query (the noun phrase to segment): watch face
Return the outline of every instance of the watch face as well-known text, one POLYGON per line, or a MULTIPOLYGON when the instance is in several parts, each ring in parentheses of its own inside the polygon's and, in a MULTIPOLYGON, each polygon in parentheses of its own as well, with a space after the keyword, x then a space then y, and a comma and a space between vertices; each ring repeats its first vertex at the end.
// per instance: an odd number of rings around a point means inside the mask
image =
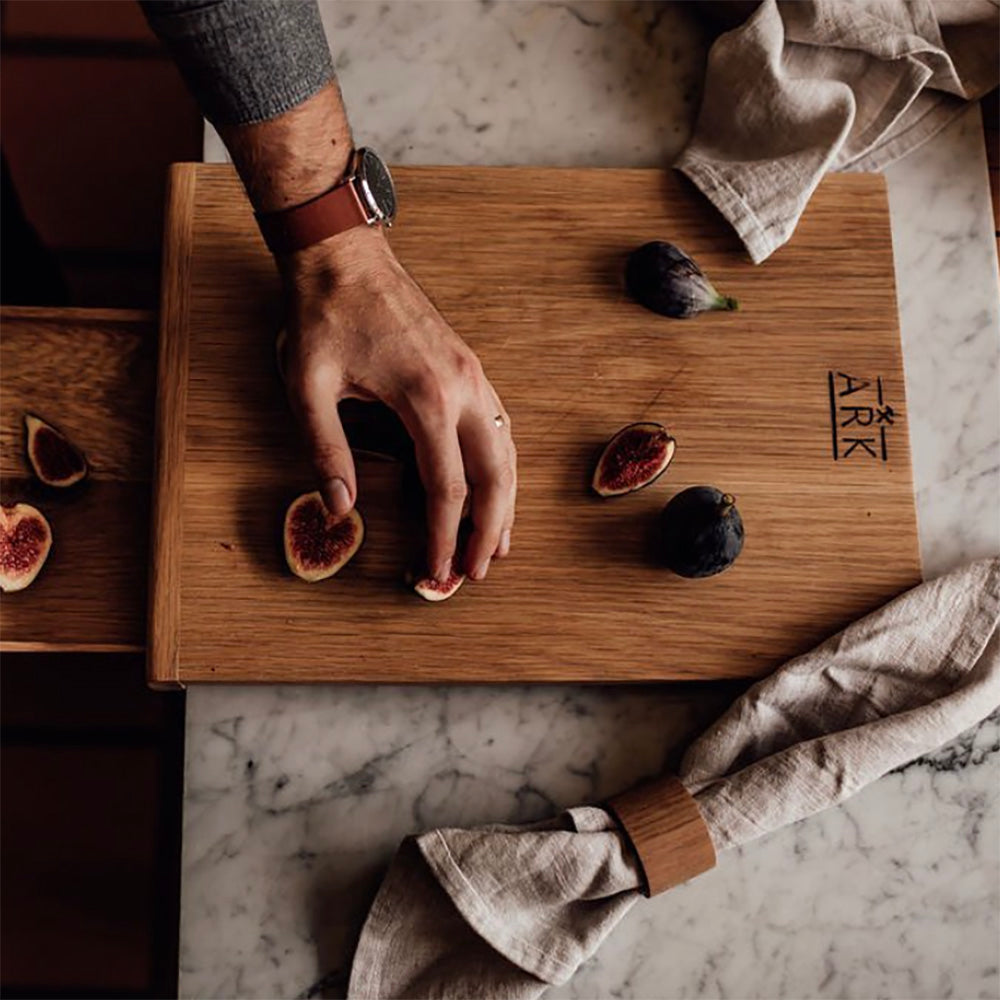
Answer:
POLYGON ((388 169, 377 154, 373 150, 365 148, 360 151, 360 161, 358 174, 363 192, 375 215, 380 219, 391 222, 396 212, 396 200, 394 186, 388 169))

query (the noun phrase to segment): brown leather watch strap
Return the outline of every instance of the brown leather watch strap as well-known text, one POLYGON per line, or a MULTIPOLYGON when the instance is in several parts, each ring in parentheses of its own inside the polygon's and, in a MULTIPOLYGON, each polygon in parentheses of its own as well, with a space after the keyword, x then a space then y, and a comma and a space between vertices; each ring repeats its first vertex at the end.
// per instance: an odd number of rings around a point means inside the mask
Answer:
POLYGON ((619 824, 638 857, 644 880, 643 892, 647 897, 658 894, 714 867, 716 856, 709 832, 696 802, 680 781, 671 774, 640 784, 610 799, 605 805, 619 824))
POLYGON ((256 215, 259 228, 270 250, 277 255, 291 253, 368 222, 368 215, 351 181, 344 181, 332 189, 303 204, 284 210, 256 215))

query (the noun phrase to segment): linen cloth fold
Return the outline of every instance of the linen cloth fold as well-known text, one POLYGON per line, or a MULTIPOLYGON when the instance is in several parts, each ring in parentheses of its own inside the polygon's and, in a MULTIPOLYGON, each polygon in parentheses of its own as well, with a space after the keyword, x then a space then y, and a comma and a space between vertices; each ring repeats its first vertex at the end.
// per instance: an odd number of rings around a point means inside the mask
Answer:
MULTIPOLYGON (((1000 707, 1000 557, 980 561, 908 591, 753 686, 686 750, 678 777, 696 799, 717 852, 732 848, 839 803, 887 772, 949 741, 1000 707)), ((437 830, 404 840, 379 890, 361 934, 352 969, 348 996, 355 998, 479 997, 503 1000, 538 997, 549 984, 565 983, 641 896, 639 865, 610 815, 601 807, 585 805, 538 824, 437 830)))
POLYGON ((813 191, 827 170, 873 171, 890 164, 941 130, 963 109, 965 101, 979 98, 1000 83, 1000 4, 995 0, 764 0, 744 24, 718 38, 709 53, 703 99, 693 137, 674 165, 690 178, 735 228, 755 264, 763 260, 789 239, 813 191))

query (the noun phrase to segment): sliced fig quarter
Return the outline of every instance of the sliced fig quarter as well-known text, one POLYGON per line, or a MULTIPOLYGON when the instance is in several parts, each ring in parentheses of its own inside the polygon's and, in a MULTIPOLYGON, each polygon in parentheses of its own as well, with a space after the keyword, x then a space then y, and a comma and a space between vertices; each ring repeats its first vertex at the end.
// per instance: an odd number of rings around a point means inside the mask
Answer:
POLYGON ((420 569, 407 575, 407 582, 412 584, 416 594, 430 602, 439 602, 449 599, 458 591, 467 578, 460 568, 465 564, 467 545, 473 531, 473 522, 468 516, 468 498, 458 530, 456 551, 453 556, 449 577, 444 581, 439 581, 426 572, 426 560, 422 564, 420 569))
POLYGON ((63 433, 39 417, 29 413, 24 416, 27 458, 37 478, 46 485, 63 488, 74 485, 86 477, 88 468, 85 456, 63 433))
POLYGON ((605 447, 595 469, 592 481, 592 488, 600 497, 611 497, 633 492, 651 484, 664 472, 671 462, 676 446, 676 441, 661 424, 649 422, 630 424, 617 432, 605 447))
POLYGON ((341 570, 360 548, 364 537, 364 521, 355 508, 339 519, 329 512, 318 491, 299 496, 287 509, 284 525, 284 550, 287 563, 293 574, 308 582, 316 582, 329 578, 341 570))
POLYGON ((414 586, 414 591, 425 600, 432 602, 440 602, 446 600, 456 593, 467 577, 453 568, 447 580, 442 583, 433 577, 426 577, 418 580, 414 586))
POLYGON ((40 511, 29 504, 19 503, 12 506, 0 506, 0 591, 9 592, 22 590, 29 586, 38 575, 48 556, 52 541, 52 533, 48 521, 40 511))

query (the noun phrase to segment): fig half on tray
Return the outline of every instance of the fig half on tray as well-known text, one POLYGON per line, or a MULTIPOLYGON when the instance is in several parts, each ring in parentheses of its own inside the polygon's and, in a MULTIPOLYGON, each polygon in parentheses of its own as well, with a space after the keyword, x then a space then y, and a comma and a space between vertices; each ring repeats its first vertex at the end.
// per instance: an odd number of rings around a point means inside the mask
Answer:
POLYGON ((597 463, 592 480, 592 489, 601 497, 613 497, 633 492, 651 484, 667 469, 675 453, 676 441, 661 424, 649 422, 630 424, 616 433, 605 447, 597 463))

